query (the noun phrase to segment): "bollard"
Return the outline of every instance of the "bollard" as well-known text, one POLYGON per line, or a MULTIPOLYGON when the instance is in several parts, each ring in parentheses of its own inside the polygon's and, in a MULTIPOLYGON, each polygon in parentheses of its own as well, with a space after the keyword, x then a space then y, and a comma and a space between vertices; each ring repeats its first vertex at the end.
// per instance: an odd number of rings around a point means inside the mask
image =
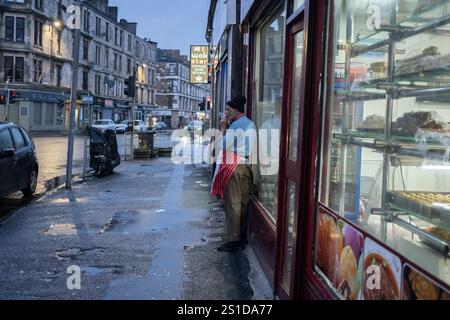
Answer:
POLYGON ((84 142, 84 147, 83 162, 82 179, 84 181, 86 180, 87 164, 88 150, 87 152, 88 146, 88 137, 85 137, 84 142))

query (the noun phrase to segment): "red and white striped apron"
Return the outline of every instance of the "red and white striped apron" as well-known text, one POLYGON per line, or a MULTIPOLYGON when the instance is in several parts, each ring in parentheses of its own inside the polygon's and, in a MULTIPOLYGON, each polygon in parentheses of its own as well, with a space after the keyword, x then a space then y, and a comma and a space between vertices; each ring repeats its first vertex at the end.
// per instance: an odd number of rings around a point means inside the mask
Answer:
POLYGON ((214 177, 211 192, 212 195, 217 197, 224 198, 225 189, 232 175, 235 171, 238 165, 245 162, 243 162, 243 157, 242 157, 233 152, 225 151, 223 154, 222 163, 218 164, 219 166, 214 177))

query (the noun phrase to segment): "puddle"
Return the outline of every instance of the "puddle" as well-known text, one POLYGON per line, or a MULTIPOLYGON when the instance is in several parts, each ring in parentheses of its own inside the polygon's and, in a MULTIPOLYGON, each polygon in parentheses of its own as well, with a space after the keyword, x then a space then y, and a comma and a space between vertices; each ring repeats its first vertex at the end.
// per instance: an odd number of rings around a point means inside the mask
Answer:
POLYGON ((59 250, 55 252, 55 256, 56 256, 58 260, 67 261, 75 260, 76 259, 80 256, 88 254, 95 255, 103 255, 105 250, 104 248, 90 248, 86 249, 78 248, 68 248, 70 249, 59 250))
POLYGON ((88 276, 96 276, 106 274, 110 274, 108 275, 115 274, 122 274, 123 272, 123 267, 121 266, 92 266, 88 267, 85 267, 81 269, 84 274, 88 276))
POLYGON ((58 260, 73 260, 77 258, 81 253, 81 249, 79 248, 69 248, 71 249, 57 251, 55 254, 58 260))
POLYGON ((82 273, 83 273, 89 276, 95 276, 100 274, 104 272, 105 271, 99 268, 93 267, 84 267, 86 268, 82 268, 82 273))
POLYGON ((119 212, 115 213, 112 219, 101 229, 100 234, 103 234, 119 227, 134 223, 137 221, 137 215, 139 215, 139 212, 135 211, 122 211, 124 212, 119 212))
MULTIPOLYGON (((44 194, 60 187, 65 184, 65 176, 61 176, 45 181, 38 181, 37 192, 33 196, 29 197, 23 197, 22 192, 17 192, 12 194, 5 198, 0 198, 0 225, 4 223, 19 209, 29 204, 34 201, 37 201, 42 198, 44 194)), ((74 178, 79 177, 79 175, 73 175, 74 178)))
POLYGON ((50 180, 44 182, 44 185, 45 191, 50 191, 57 188, 61 186, 65 183, 66 177, 67 176, 59 176, 61 177, 56 177, 50 180))
POLYGON ((171 178, 172 175, 171 172, 163 172, 161 173, 155 173, 153 176, 153 178, 171 178))
MULTIPOLYGON (((64 175, 62 176, 57 177, 44 181, 38 182, 38 186, 41 191, 46 192, 51 191, 58 188, 62 186, 66 183, 66 176, 64 175)), ((73 179, 77 178, 81 176, 81 174, 74 174, 72 175, 73 179)))
POLYGON ((48 236, 52 236, 71 235, 75 235, 77 234, 77 230, 75 225, 73 224, 59 224, 55 225, 51 225, 44 233, 44 235, 48 236))
POLYGON ((70 199, 66 198, 59 198, 51 200, 51 203, 54 204, 66 204, 70 203, 70 199))

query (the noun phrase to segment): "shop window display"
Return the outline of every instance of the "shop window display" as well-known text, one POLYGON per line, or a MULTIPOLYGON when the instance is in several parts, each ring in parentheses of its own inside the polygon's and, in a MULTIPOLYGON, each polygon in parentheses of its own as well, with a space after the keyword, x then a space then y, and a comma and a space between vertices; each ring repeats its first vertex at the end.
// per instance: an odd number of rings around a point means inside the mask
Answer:
POLYGON ((321 174, 320 198, 321 206, 327 210, 318 215, 318 251, 316 261, 319 269, 340 295, 345 298, 380 299, 421 298, 439 299, 448 296, 450 281, 449 247, 450 243, 450 1, 409 1, 405 0, 373 1, 335 0, 331 4, 328 20, 328 53, 324 120, 322 160, 325 168, 321 174), (392 271, 383 270, 386 290, 382 292, 371 291, 339 280, 339 264, 351 255, 340 247, 345 247, 345 237, 333 244, 336 254, 326 259, 323 255, 328 237, 320 233, 331 225, 339 236, 343 233, 339 225, 348 221, 365 234, 366 252, 375 258, 357 262, 359 280, 368 278, 365 272, 372 265, 385 265, 384 261, 394 261, 392 271), (416 282, 425 281, 437 290, 429 289, 430 293, 414 292, 416 282), (409 260, 425 273, 417 276, 421 271, 405 266, 409 260), (381 243, 382 250, 371 240, 381 243), (403 257, 400 262, 391 255, 403 257), (396 280, 389 282, 388 276, 396 280))

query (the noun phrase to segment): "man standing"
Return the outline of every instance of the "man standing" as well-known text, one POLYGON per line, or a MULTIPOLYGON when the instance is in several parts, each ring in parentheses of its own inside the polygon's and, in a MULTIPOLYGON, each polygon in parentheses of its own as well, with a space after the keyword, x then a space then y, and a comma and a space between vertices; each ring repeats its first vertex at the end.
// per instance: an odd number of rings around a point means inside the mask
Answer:
POLYGON ((225 113, 226 119, 223 119, 220 124, 223 137, 219 142, 220 153, 212 188, 212 195, 223 198, 224 200, 228 241, 217 249, 220 251, 238 251, 243 250, 246 240, 247 218, 246 214, 252 190, 253 182, 253 176, 251 167, 254 151, 256 144, 256 126, 250 119, 245 116, 245 110, 246 98, 242 96, 238 96, 227 103, 225 113))

